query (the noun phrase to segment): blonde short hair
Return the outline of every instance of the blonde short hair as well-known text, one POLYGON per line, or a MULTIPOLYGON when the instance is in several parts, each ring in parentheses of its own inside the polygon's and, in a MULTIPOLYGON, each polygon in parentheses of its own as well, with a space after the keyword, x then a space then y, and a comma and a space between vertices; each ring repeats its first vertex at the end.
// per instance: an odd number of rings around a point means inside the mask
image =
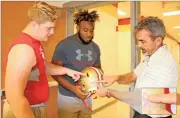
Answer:
POLYGON ((35 2, 35 3, 28 11, 28 16, 31 21, 37 21, 39 23, 49 22, 53 22, 57 20, 59 17, 60 16, 58 12, 57 8, 47 4, 48 3, 42 2, 35 2))

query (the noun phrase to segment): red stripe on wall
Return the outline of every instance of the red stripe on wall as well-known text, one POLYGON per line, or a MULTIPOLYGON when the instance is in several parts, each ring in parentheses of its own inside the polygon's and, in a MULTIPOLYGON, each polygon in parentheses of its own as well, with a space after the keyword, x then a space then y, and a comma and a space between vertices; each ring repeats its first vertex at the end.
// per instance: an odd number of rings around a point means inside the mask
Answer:
POLYGON ((115 6, 114 7, 118 8, 118 3, 116 3, 111 5, 115 6))
POLYGON ((130 24, 130 18, 126 18, 122 19, 118 19, 118 25, 126 25, 130 24))
MULTIPOLYGON (((118 19, 118 25, 129 25, 130 23, 130 18, 125 18, 121 19, 118 19)), ((144 18, 144 16, 142 16, 141 15, 140 20, 143 20, 144 18)))

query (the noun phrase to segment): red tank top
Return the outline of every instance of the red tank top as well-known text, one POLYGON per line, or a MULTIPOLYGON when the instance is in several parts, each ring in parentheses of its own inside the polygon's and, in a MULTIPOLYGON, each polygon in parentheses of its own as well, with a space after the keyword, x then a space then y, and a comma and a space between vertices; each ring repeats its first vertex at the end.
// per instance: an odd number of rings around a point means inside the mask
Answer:
MULTIPOLYGON (((16 38, 16 39, 10 47, 8 51, 9 54, 9 52, 14 45, 19 44, 26 44, 32 47, 35 53, 36 59, 36 63, 34 67, 31 69, 36 68, 38 69, 40 74, 39 77, 39 81, 28 81, 25 89, 24 94, 27 99, 28 100, 30 105, 32 105, 42 103, 47 101, 48 99, 48 83, 47 79, 45 63, 44 56, 44 51, 40 42, 34 39, 30 36, 28 34, 22 33, 16 38)), ((25 56, 24 58, 26 58, 25 56)))

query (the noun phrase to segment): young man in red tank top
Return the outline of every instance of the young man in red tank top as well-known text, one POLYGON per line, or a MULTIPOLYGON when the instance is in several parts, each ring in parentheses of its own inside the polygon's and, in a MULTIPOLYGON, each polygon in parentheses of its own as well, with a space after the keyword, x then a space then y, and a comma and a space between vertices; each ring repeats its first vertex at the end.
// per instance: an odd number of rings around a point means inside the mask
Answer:
POLYGON ((11 46, 8 53, 6 64, 5 86, 6 96, 8 102, 13 113, 16 118, 36 118, 32 111, 31 106, 47 102, 48 96, 48 86, 47 73, 51 75, 62 75, 66 74, 72 77, 75 81, 79 79, 82 73, 63 67, 51 64, 52 63, 45 62, 44 56, 44 52, 40 42, 47 41, 50 35, 54 34, 54 30, 55 24, 58 19, 58 14, 55 9, 55 8, 49 5, 44 2, 37 2, 28 10, 28 16, 30 20, 28 24, 22 32, 16 39, 11 46), (39 77, 35 80, 30 80, 29 77, 32 70, 37 70, 39 77))

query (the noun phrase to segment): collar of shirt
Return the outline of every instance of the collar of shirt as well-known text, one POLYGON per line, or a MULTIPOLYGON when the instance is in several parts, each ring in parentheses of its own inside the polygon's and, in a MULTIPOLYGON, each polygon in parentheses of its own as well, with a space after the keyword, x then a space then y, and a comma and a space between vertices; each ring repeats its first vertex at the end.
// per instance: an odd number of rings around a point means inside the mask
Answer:
POLYGON ((155 62, 157 59, 157 57, 161 56, 164 51, 168 49, 166 45, 164 43, 161 47, 150 56, 146 56, 144 57, 144 61, 143 61, 147 66, 149 62, 155 62))

